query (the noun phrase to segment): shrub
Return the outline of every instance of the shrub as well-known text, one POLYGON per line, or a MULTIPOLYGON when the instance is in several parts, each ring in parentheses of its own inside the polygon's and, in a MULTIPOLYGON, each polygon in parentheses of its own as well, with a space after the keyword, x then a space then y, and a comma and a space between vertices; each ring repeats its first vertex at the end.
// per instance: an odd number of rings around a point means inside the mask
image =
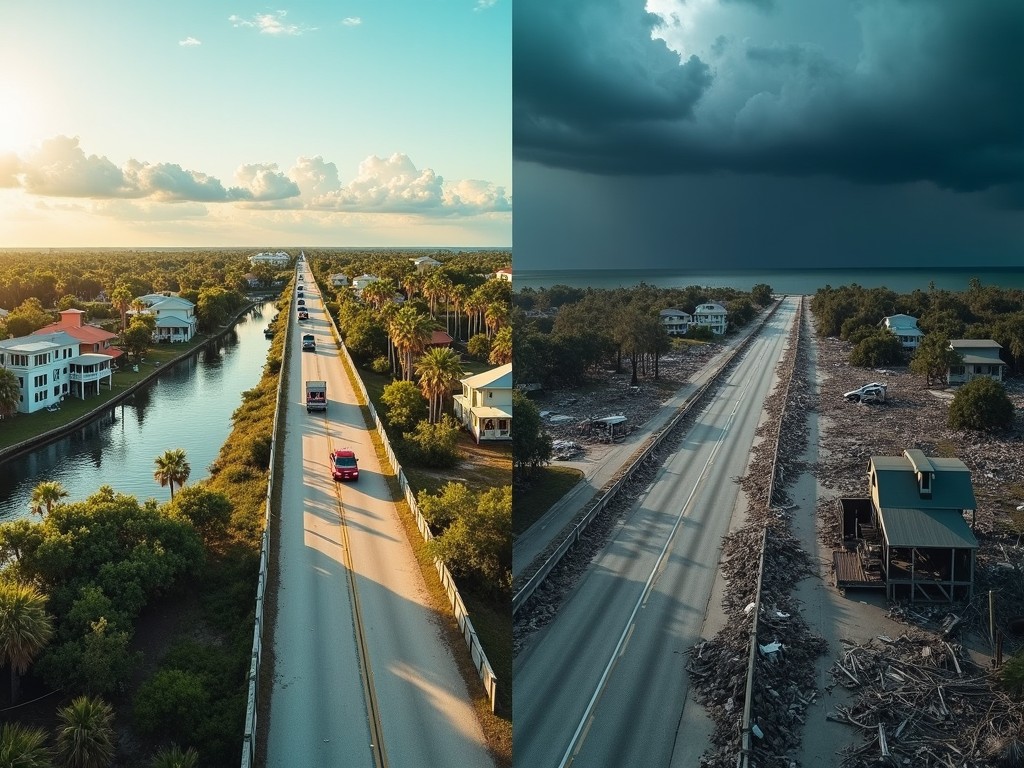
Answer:
POLYGON ((253 467, 262 470, 267 470, 270 465, 272 437, 267 433, 266 435, 251 437, 247 442, 247 463, 253 467))
POLYGON ((979 431, 997 431, 1011 426, 1014 418, 1014 408, 1002 384, 986 377, 981 377, 964 384, 956 393, 950 405, 948 424, 951 429, 979 431))
POLYGON ((863 338, 855 347, 851 353, 849 360, 850 364, 859 367, 875 367, 887 365, 900 365, 903 361, 903 349, 897 337, 890 331, 884 330, 863 338))
POLYGON ((484 334, 475 334, 467 343, 467 350, 470 356, 481 361, 487 361, 489 357, 491 343, 489 338, 484 334))
POLYGON ((370 365, 370 369, 375 373, 382 375, 387 375, 391 372, 392 368, 391 362, 387 356, 380 356, 375 358, 374 358, 370 365))
POLYGON ((148 681, 141 686, 134 702, 135 726, 146 737, 157 739, 165 738, 186 743, 191 742, 193 733, 202 723, 210 699, 201 675, 180 670, 172 669, 159 671, 148 681))
POLYGON ((422 466, 440 468, 452 467, 458 463, 460 456, 457 445, 460 426, 451 416, 445 415, 442 421, 432 424, 424 420, 419 421, 414 431, 405 433, 404 438, 410 448, 415 462, 422 466))
POLYGON ((715 336, 714 332, 708 326, 702 325, 691 325, 685 335, 685 338, 700 341, 713 341, 715 336))
POLYGON ((420 420, 425 418, 427 414, 426 402, 419 388, 412 381, 396 381, 384 387, 381 397, 381 402, 385 407, 385 416, 389 424, 400 430, 405 430, 410 428, 420 420))

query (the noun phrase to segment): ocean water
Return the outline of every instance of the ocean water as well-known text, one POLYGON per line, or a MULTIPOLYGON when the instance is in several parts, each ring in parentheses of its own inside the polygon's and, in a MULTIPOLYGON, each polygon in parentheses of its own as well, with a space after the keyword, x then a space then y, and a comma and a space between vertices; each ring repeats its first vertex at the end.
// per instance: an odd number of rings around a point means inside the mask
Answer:
POLYGON ((1024 266, 1020 269, 896 269, 742 270, 713 272, 670 270, 515 270, 513 287, 517 291, 528 287, 536 289, 560 285, 582 288, 605 288, 630 287, 644 283, 660 288, 683 287, 693 285, 709 287, 728 287, 747 291, 760 282, 769 285, 775 293, 810 294, 827 285, 834 287, 857 284, 866 288, 885 287, 898 293, 908 293, 918 289, 927 291, 932 283, 936 288, 954 291, 966 291, 972 278, 978 278, 982 285, 1024 289, 1024 266))

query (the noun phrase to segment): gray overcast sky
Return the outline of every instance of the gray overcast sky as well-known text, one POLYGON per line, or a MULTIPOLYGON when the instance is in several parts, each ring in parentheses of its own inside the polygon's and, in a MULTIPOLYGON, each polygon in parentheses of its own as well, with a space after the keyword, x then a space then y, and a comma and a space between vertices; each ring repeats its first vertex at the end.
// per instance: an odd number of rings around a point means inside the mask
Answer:
POLYGON ((697 269, 876 266, 1024 266, 1024 1, 1007 0, 647 0, 516 0, 513 11, 513 137, 516 192, 513 237, 516 268, 680 268, 697 269))

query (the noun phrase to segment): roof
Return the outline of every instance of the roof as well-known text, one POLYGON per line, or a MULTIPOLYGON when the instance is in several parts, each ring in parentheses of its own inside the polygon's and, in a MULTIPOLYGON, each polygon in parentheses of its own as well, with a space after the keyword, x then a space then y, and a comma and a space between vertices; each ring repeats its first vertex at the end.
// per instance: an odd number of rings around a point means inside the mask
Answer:
POLYGON ((55 348, 72 345, 77 346, 80 342, 63 330, 41 335, 33 335, 11 339, 0 340, 0 348, 9 352, 30 353, 49 351, 55 348))
POLYGON ((715 313, 713 314, 726 313, 725 307, 717 303, 707 303, 696 306, 695 313, 704 314, 715 313))
POLYGON ((673 308, 668 309, 660 310, 659 315, 663 317, 689 317, 689 313, 685 312, 685 311, 673 308))
POLYGON ((192 321, 191 320, 172 315, 162 315, 156 319, 156 327, 184 327, 192 325, 192 321))
POLYGON ((614 415, 600 418, 593 420, 593 423, 599 423, 611 426, 623 423, 627 421, 627 417, 623 415, 614 415))
POLYGON ((87 353, 75 357, 68 361, 70 363, 74 363, 84 365, 91 365, 105 361, 110 362, 113 356, 99 353, 87 353))
POLYGON ((917 318, 907 314, 901 313, 896 314, 884 317, 883 319, 889 326, 908 327, 916 328, 917 318))
POLYGON ((453 340, 451 336, 445 331, 433 329, 431 339, 428 343, 429 346, 446 346, 451 344, 453 340))
POLYGON ((992 339, 958 339, 950 341, 950 346, 955 349, 1002 349, 1002 346, 992 339))
POLYGON ((878 506, 884 508, 911 508, 935 510, 953 510, 976 509, 977 505, 972 486, 970 472, 964 463, 958 459, 931 457, 925 458, 932 469, 931 498, 923 498, 920 493, 918 481, 911 462, 906 456, 873 456, 870 461, 877 477, 877 494, 878 506))
POLYGON ((997 357, 993 357, 977 354, 965 354, 961 353, 962 363, 968 364, 1006 365, 1006 363, 997 357))
POLYGON ((90 343, 95 343, 105 341, 116 338, 117 334, 112 333, 94 325, 68 326, 59 322, 55 322, 34 331, 32 335, 40 335, 62 331, 70 335, 81 342, 90 343))
POLYGON ((165 310, 173 308, 191 308, 195 306, 192 302, 182 298, 174 296, 163 297, 159 300, 150 303, 150 309, 161 309, 165 310))
POLYGON ((488 388, 495 389, 512 389, 512 364, 508 363, 478 374, 461 379, 462 383, 474 389, 488 388))
POLYGON ((503 407, 485 406, 477 406, 472 409, 473 414, 480 418, 512 418, 512 405, 503 407))
POLYGON ((977 540, 961 513, 956 510, 929 510, 899 507, 883 507, 879 515, 886 540, 890 546, 903 547, 964 548, 973 549, 979 548, 977 540))

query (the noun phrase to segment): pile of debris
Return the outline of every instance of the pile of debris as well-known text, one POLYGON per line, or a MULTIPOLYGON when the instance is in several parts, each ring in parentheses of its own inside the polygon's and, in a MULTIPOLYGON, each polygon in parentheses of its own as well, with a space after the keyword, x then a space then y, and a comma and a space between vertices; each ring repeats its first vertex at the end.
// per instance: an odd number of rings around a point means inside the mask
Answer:
POLYGON ((682 387, 716 355, 724 349, 721 344, 713 342, 701 345, 684 346, 659 361, 659 379, 641 378, 638 386, 631 386, 629 372, 603 371, 590 376, 591 381, 586 387, 568 392, 553 392, 533 397, 541 411, 543 429, 556 441, 561 440, 585 445, 592 445, 606 441, 606 430, 595 428, 595 422, 609 416, 625 416, 624 426, 616 429, 616 435, 625 434, 639 428, 655 414, 669 397, 682 387))
POLYGON ((798 748, 805 709, 815 701, 814 663, 826 648, 824 640, 811 632, 791 594, 792 585, 813 571, 811 559, 789 532, 785 479, 795 477, 809 435, 806 414, 814 407, 806 325, 802 320, 794 328, 789 350, 778 366, 780 384, 764 404, 768 417, 758 432, 764 439, 755 446, 742 486, 751 502, 747 524, 724 540, 722 572, 727 584, 722 605, 728 622, 712 641, 703 641, 692 649, 687 667, 697 697, 714 721, 713 748, 704 754, 701 765, 717 768, 733 768, 739 749, 749 653, 749 637, 757 585, 757 572, 750 564, 757 561, 764 541, 764 564, 761 591, 761 611, 756 618, 758 651, 755 666, 751 713, 755 765, 789 764, 788 756, 798 748))
POLYGON ((862 745, 844 750, 843 767, 856 768, 881 765, 901 766, 1024 765, 1024 708, 999 688, 993 676, 973 663, 958 644, 919 632, 908 632, 894 639, 882 635, 862 645, 848 645, 830 670, 835 683, 859 693, 851 707, 838 706, 828 718, 860 728, 866 737, 862 745))

